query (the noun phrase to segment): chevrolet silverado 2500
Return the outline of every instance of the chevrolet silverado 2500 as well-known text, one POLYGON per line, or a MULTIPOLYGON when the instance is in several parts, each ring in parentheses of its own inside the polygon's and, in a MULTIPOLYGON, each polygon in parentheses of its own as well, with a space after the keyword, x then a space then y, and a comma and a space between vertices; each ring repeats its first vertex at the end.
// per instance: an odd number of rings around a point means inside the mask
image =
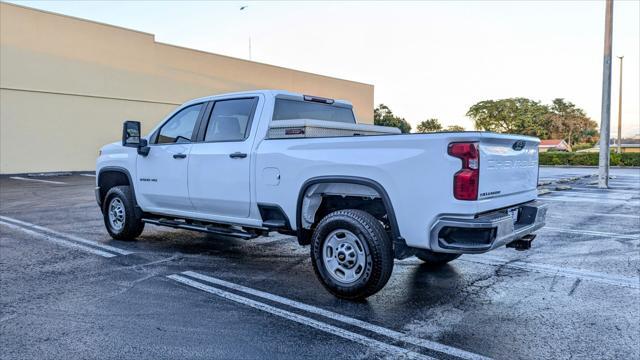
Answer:
POLYGON ((378 292, 390 278, 394 260, 414 256, 433 266, 445 264, 464 254, 483 253, 504 245, 521 250, 529 248, 535 231, 545 224, 546 205, 537 202, 538 138, 482 132, 447 132, 401 135, 397 129, 357 123, 350 102, 271 90, 218 95, 189 101, 175 110, 145 137, 141 136, 139 121, 125 121, 122 141, 104 146, 97 161, 96 199, 102 210, 107 231, 114 239, 131 240, 142 234, 145 223, 249 239, 275 232, 295 235, 300 245, 309 245, 313 267, 322 284, 335 296, 351 299, 364 298, 378 292))

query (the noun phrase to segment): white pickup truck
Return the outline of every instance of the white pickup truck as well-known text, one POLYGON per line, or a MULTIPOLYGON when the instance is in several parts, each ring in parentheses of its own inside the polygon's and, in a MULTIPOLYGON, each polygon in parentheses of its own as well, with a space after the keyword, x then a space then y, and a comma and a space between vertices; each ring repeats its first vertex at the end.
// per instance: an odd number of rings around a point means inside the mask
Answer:
POLYGON ((109 234, 115 239, 128 240, 140 236, 146 223, 249 239, 275 232, 295 235, 300 245, 309 245, 313 267, 322 284, 336 296, 349 299, 361 299, 376 293, 386 284, 392 272, 394 260, 414 256, 434 266, 444 264, 464 254, 482 253, 504 245, 521 250, 530 248, 534 231, 545 225, 546 205, 537 202, 538 138, 481 132, 446 132, 400 135, 397 129, 356 123, 352 107, 349 102, 272 90, 262 90, 212 96, 189 101, 176 109, 145 137, 141 137, 140 122, 125 121, 122 141, 104 146, 97 161, 97 185, 95 192, 109 234))

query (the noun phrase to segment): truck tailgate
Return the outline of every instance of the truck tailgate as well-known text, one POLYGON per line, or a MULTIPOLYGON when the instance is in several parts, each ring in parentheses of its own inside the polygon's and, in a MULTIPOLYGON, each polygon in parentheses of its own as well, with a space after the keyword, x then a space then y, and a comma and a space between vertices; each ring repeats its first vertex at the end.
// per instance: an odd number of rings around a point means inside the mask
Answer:
POLYGON ((478 196, 478 200, 489 199, 494 199, 494 206, 507 206, 535 199, 537 195, 538 169, 538 149, 539 139, 530 137, 509 135, 490 134, 484 133, 479 144, 480 154, 480 170, 478 196))

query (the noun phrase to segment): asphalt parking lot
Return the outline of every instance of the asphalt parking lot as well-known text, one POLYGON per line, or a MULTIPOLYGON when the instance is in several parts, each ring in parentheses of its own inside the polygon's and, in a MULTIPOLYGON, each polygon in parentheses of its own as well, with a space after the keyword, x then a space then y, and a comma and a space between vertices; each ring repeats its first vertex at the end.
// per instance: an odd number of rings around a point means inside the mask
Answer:
POLYGON ((530 251, 520 252, 504 248, 482 255, 466 255, 440 269, 430 269, 414 258, 396 262, 392 279, 382 291, 363 302, 339 301, 324 290, 313 274, 307 247, 299 247, 293 238, 281 235, 248 241, 149 226, 137 242, 113 241, 107 234, 93 196, 94 177, 87 175, 48 177, 0 177, 0 356, 4 359, 212 358, 237 359, 268 358, 306 358, 361 359, 380 358, 497 359, 640 358, 640 169, 612 169, 611 189, 601 190, 594 185, 593 168, 542 168, 541 181, 567 180, 572 189, 556 190, 551 184, 549 193, 540 198, 549 204, 547 227, 541 230, 530 251))

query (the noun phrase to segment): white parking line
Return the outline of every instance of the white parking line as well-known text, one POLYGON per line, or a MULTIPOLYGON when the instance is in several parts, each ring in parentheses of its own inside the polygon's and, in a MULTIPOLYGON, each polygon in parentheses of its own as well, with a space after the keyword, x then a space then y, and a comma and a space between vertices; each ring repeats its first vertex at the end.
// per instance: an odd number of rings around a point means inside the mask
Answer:
POLYGON ((630 277, 603 273, 580 269, 575 269, 566 267, 543 264, 539 264, 521 261, 513 261, 488 255, 470 255, 460 259, 460 260, 469 262, 495 266, 500 266, 534 272, 546 274, 553 276, 557 275, 574 278, 578 278, 606 284, 632 288, 636 289, 640 289, 640 277, 630 277))
MULTIPOLYGON (((640 195, 639 191, 630 190, 616 189, 609 188, 609 189, 590 188, 578 187, 572 186, 571 191, 575 191, 582 192, 588 194, 623 194, 636 195, 636 196, 640 195)), ((561 190, 562 193, 567 193, 567 190, 561 190)), ((556 190, 552 192, 557 192, 556 190)))
POLYGON ((638 200, 631 199, 631 200, 604 199, 594 198, 583 198, 571 196, 544 196, 546 197, 539 199, 544 202, 549 201, 576 202, 588 202, 602 204, 615 205, 619 205, 630 204, 634 205, 638 203, 638 200))
POLYGON ((96 175, 94 174, 79 174, 80 176, 91 177, 96 177, 96 175))
POLYGON ((640 234, 623 234, 603 232, 586 230, 579 230, 550 227, 546 226, 537 231, 548 231, 557 232, 570 233, 584 235, 601 236, 610 238, 627 239, 637 240, 640 239, 640 234))
MULTIPOLYGON (((640 215, 618 214, 591 213, 583 213, 581 218, 600 217, 606 217, 627 219, 631 219, 640 220, 640 215)), ((546 215, 547 218, 553 217, 559 219, 566 219, 566 214, 562 213, 548 212, 546 215)), ((603 220, 602 218, 598 220, 603 220)))
POLYGON ((432 341, 415 337, 396 331, 333 312, 273 294, 250 288, 244 286, 191 271, 185 271, 182 274, 204 281, 266 299, 311 313, 319 315, 370 331, 393 339, 446 354, 464 359, 489 359, 483 356, 432 341))
POLYGON ((594 213, 590 215, 609 217, 617 217, 624 218, 639 219, 640 221, 640 215, 620 214, 614 214, 598 213, 594 213))
POLYGON ((564 196, 578 198, 600 199, 609 200, 630 200, 634 197, 632 194, 616 192, 606 191, 608 192, 594 192, 578 191, 554 191, 552 192, 557 194, 561 193, 563 197, 564 196))
POLYGON ((100 256, 107 258, 115 257, 117 255, 107 252, 101 250, 95 249, 69 241, 59 238, 38 232, 4 221, 0 221, 0 224, 16 230, 18 230, 33 236, 43 238, 57 244, 73 248, 94 254, 100 256))
POLYGON ((364 336, 317 320, 294 313, 248 298, 207 285, 201 283, 179 275, 169 275, 168 278, 189 286, 221 297, 286 319, 347 339, 386 353, 396 356, 401 356, 413 359, 433 359, 431 357, 417 353, 364 336))
POLYGON ((11 179, 18 180, 26 181, 39 182, 54 184, 58 184, 65 185, 68 183, 63 182, 46 180, 36 179, 20 177, 18 176, 14 176, 16 177, 10 177, 11 179))
POLYGON ((41 226, 16 219, 9 217, 4 216, 0 216, 0 219, 9 222, 19 225, 46 233, 49 233, 59 237, 97 247, 107 251, 112 252, 123 255, 128 255, 133 253, 133 252, 108 245, 102 244, 98 242, 86 239, 73 235, 64 233, 51 229, 41 226))

